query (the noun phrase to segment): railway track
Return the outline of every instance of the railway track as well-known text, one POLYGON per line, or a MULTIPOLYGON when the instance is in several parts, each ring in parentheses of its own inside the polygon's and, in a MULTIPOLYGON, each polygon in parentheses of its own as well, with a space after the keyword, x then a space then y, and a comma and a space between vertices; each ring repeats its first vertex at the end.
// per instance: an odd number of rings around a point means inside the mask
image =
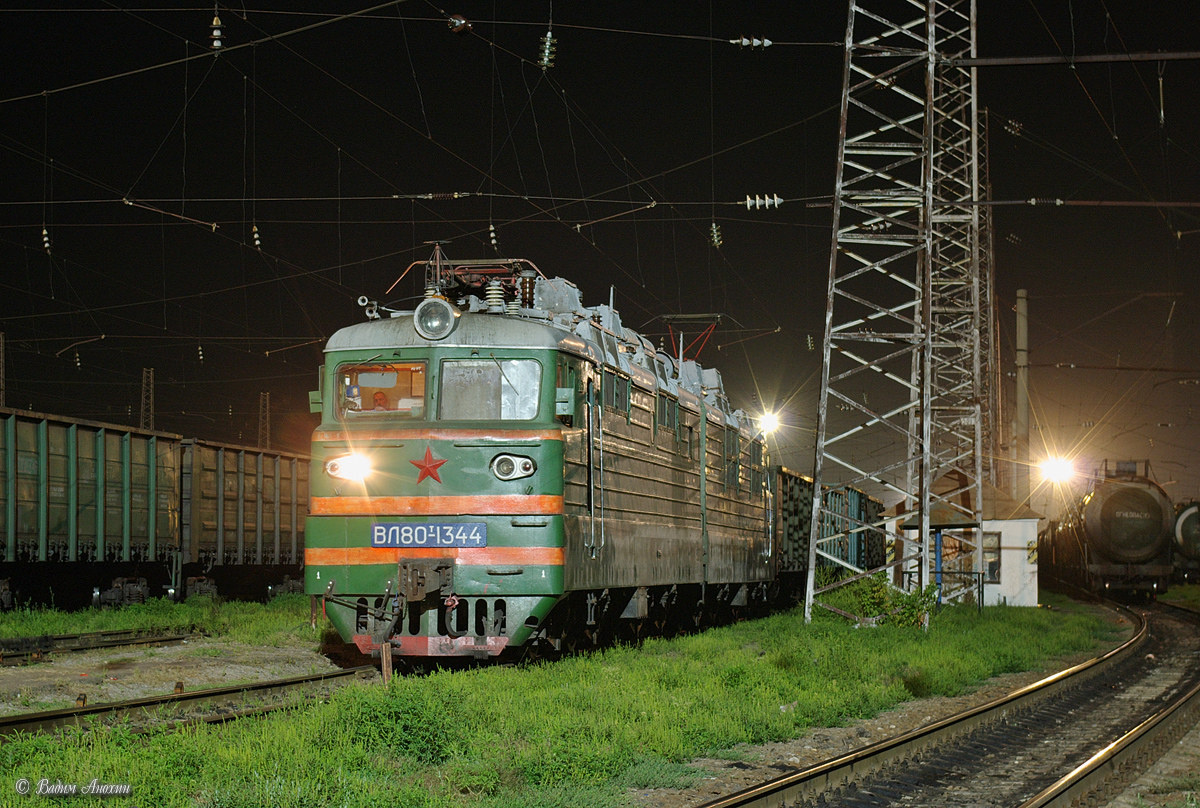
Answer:
POLYGON ((0 639, 0 665, 9 666, 28 664, 42 661, 52 655, 57 654, 138 645, 163 645, 181 642, 203 635, 190 632, 168 631, 161 629, 127 629, 73 634, 45 635, 34 637, 0 639))
POLYGON ((903 805, 1045 807, 1103 803, 1198 722, 1200 710, 1200 619, 1157 605, 1132 615, 1139 625, 1132 639, 1103 657, 1059 673, 998 700, 893 739, 877 743, 704 804, 702 808, 837 806, 856 808, 903 805))
POLYGON ((293 705, 297 702, 291 696, 301 689, 330 688, 349 683, 365 676, 378 676, 375 666, 359 666, 338 671, 185 692, 89 706, 82 703, 72 708, 34 713, 0 716, 0 736, 23 732, 51 731, 67 726, 99 722, 128 721, 135 727, 143 731, 171 724, 203 722, 214 723, 248 715, 256 715, 293 705))

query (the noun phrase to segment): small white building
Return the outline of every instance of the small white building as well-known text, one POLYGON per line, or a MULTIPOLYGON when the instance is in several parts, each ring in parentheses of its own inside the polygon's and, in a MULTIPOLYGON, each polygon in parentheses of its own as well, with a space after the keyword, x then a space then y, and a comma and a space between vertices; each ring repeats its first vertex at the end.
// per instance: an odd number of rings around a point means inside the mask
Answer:
MULTIPOLYGON (((1038 602, 1037 536, 1040 514, 985 481, 981 485, 983 499, 979 532, 982 552, 983 592, 984 605, 1036 606, 1038 602)), ((951 559, 962 545, 957 542, 957 532, 974 526, 965 523, 963 514, 975 511, 966 494, 966 478, 959 472, 951 472, 935 481, 933 488, 934 493, 944 496, 959 492, 954 508, 940 502, 934 503, 929 524, 946 532, 942 539, 951 559)), ((915 520, 911 517, 902 527, 915 540, 917 534, 915 520)), ((883 513, 897 513, 894 506, 883 513)))
POLYGON ((985 605, 1037 606, 1038 602, 1038 578, 1037 543, 1039 514, 988 483, 983 482, 982 539, 985 605))

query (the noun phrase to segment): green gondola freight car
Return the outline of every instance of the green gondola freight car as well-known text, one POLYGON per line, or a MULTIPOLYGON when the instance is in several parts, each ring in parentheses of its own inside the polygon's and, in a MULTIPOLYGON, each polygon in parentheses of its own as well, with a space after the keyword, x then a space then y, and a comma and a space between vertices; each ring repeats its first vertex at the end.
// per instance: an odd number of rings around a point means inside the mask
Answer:
POLYGON ((308 496, 308 460, 307 456, 213 443, 161 432, 0 407, 0 581, 8 581, 9 604, 50 603, 69 609, 102 599, 111 603, 119 591, 123 600, 170 594, 186 596, 188 586, 240 597, 265 596, 267 587, 300 580, 308 496))

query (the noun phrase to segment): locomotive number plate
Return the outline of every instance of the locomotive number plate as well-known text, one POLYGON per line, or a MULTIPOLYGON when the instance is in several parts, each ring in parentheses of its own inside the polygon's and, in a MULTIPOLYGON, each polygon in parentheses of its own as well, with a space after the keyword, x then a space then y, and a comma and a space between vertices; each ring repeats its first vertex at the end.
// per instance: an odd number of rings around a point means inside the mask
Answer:
POLYGON ((429 524, 409 523, 376 523, 371 526, 371 546, 376 547, 401 548, 424 548, 483 547, 487 545, 486 534, 486 523, 478 522, 466 523, 433 523, 429 524))

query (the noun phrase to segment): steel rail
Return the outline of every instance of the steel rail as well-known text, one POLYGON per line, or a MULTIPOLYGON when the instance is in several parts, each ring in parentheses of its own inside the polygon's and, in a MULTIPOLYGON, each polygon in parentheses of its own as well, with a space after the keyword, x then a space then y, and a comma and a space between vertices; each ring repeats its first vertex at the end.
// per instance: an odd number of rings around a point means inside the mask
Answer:
POLYGON ((1134 634, 1125 642, 1101 656, 1058 672, 998 699, 893 738, 878 742, 813 766, 702 804, 699 808, 744 808, 755 805, 772 806, 804 804, 827 792, 858 780, 884 767, 910 758, 921 752, 1018 713, 1079 683, 1102 673, 1116 663, 1130 657, 1148 637, 1148 625, 1143 615, 1121 608, 1137 627, 1134 634))
MULTIPOLYGON (((1144 770, 1200 722, 1200 683, 1079 765, 1074 770, 1021 805, 1020 808, 1059 808, 1080 804, 1092 804, 1113 796, 1126 786, 1131 779, 1144 770)), ((1159 605, 1200 619, 1200 612, 1183 606, 1159 601, 1159 605)))
POLYGON ((367 673, 376 674, 376 668, 372 665, 313 675, 294 677, 136 699, 127 701, 0 717, 0 736, 23 732, 44 731, 61 727, 85 723, 90 719, 129 713, 148 713, 161 708, 204 704, 215 705, 243 701, 249 696, 268 696, 301 686, 335 681, 367 673))
POLYGON ((105 649, 117 647, 156 644, 172 644, 203 636, 199 633, 154 633, 163 631, 158 629, 131 629, 127 630, 115 630, 77 634, 46 635, 24 638, 8 638, 0 641, 0 665, 9 666, 25 664, 38 661, 52 654, 105 649))
POLYGON ((1097 753, 1070 773, 1025 803, 1019 808, 1059 808, 1076 805, 1094 805, 1096 800, 1106 799, 1123 789, 1133 777, 1143 771, 1200 722, 1200 683, 1182 696, 1097 753))

